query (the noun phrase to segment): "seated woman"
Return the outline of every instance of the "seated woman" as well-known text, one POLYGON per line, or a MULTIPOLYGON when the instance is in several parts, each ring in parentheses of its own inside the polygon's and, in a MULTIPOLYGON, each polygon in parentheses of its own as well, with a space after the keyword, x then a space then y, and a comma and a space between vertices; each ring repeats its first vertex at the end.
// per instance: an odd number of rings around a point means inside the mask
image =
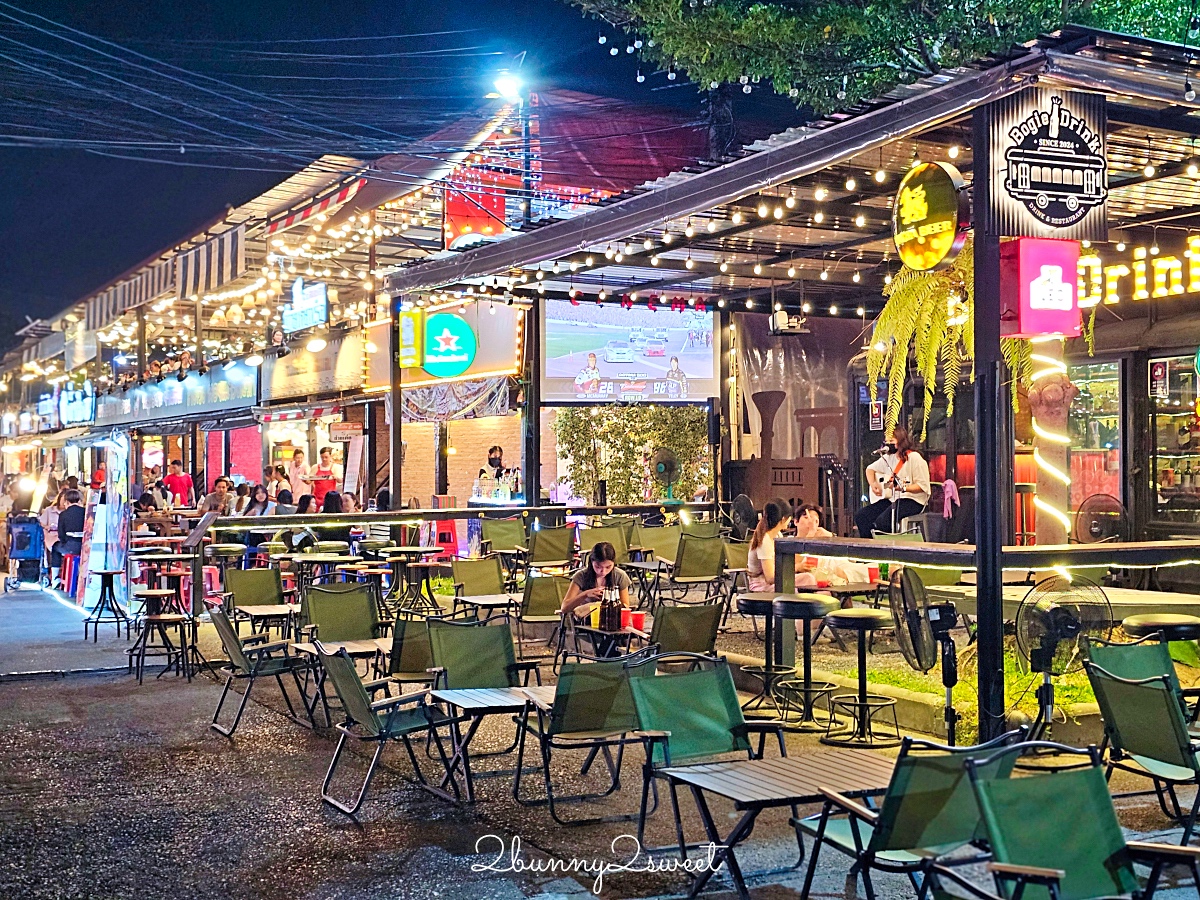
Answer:
MULTIPOLYGON (((792 522, 792 509, 786 501, 778 499, 767 503, 751 538, 747 566, 749 584, 751 592, 769 592, 775 590, 775 541, 792 522)), ((803 557, 796 556, 796 588, 816 588, 816 578, 808 572, 803 557)))
MULTIPOLYGON (((804 558, 806 567, 816 578, 819 585, 825 582, 836 584, 855 582, 864 583, 869 581, 869 569, 865 564, 855 563, 847 559, 835 556, 810 556, 804 558)), ((821 525, 821 509, 814 504, 804 504, 799 508, 795 521, 797 538, 831 538, 833 534, 821 525)))
MULTIPOLYGON (((596 604, 603 600, 606 590, 617 590, 622 607, 629 608, 629 589, 631 581, 628 575, 616 565, 616 550, 610 542, 597 542, 588 555, 588 564, 573 576, 560 612, 573 614, 578 619, 585 619, 596 604)), ((618 641, 612 638, 604 638, 595 641, 595 655, 602 657, 612 656, 619 652, 618 641)))

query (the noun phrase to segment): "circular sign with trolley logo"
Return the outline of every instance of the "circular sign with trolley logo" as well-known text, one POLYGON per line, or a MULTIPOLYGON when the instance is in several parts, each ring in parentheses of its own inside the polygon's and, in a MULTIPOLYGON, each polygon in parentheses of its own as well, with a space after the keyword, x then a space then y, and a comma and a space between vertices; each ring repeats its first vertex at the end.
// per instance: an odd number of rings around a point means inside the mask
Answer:
POLYGON ((908 171, 900 184, 893 207, 893 238, 900 259, 908 268, 919 271, 928 271, 949 266, 964 245, 969 224, 968 201, 961 175, 953 166, 939 162, 917 164, 908 171))
POLYGON ((1006 172, 1003 189, 1038 221, 1053 228, 1064 228, 1077 224, 1092 208, 1102 204, 1107 194, 1107 176, 1102 134, 1087 121, 1086 117, 1064 105, 1063 97, 1056 94, 1049 97, 1049 108, 1034 109, 1021 121, 1009 129, 1009 137, 1016 143, 1005 150, 1006 172))

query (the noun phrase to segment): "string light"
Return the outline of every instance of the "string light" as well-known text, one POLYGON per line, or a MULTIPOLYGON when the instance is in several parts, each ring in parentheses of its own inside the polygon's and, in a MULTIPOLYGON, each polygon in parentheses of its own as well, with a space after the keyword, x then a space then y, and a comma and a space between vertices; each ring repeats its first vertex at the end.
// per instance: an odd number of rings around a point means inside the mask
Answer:
POLYGON ((855 191, 857 187, 857 183, 854 177, 848 177, 845 182, 845 189, 851 192, 855 191))

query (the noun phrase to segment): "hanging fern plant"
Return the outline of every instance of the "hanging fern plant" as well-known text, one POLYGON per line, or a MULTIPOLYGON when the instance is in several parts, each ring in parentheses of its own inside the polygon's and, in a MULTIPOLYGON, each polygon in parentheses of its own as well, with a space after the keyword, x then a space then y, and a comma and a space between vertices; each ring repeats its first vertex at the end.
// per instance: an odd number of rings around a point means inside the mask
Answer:
MULTIPOLYGON (((969 378, 974 381, 974 276, 972 242, 969 238, 953 263, 946 269, 928 273, 904 267, 883 290, 887 301, 874 326, 867 354, 867 373, 872 399, 877 399, 878 381, 887 379, 885 430, 890 431, 898 422, 903 402, 903 391, 911 360, 924 385, 922 441, 926 440, 926 430, 939 382, 947 403, 947 415, 953 415, 956 389, 961 381, 964 365, 970 364, 969 378)), ((1028 386, 1033 367, 1031 343, 1025 339, 1002 338, 1001 351, 1009 372, 1013 410, 1018 408, 1018 387, 1028 386)), ((1095 318, 1085 322, 1084 336, 1091 353, 1091 333, 1095 318)))

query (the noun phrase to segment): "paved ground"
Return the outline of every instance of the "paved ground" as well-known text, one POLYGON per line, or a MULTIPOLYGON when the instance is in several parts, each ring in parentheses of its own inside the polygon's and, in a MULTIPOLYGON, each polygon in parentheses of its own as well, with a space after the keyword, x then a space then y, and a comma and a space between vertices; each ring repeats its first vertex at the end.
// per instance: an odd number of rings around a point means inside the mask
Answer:
MULTIPOLYGON (((591 895, 592 878, 550 874, 474 871, 493 858, 500 841, 522 840, 522 858, 531 864, 575 858, 616 862, 609 842, 632 829, 627 823, 568 828, 556 827, 544 809, 520 807, 511 799, 507 777, 479 781, 479 802, 472 809, 435 798, 412 783, 407 759, 397 748, 378 777, 358 825, 320 805, 317 793, 333 748, 332 736, 300 727, 285 717, 273 684, 250 707, 234 742, 207 728, 220 688, 207 676, 188 683, 170 676, 141 686, 123 674, 0 679, 0 899, 133 900, 193 898, 344 900, 363 898, 581 898, 591 895)), ((82 642, 76 611, 31 595, 0 600, 0 673, 59 668, 59 661, 123 660, 124 640, 103 651, 82 642), (49 634, 62 627, 62 640, 13 646, 31 612, 49 634)), ((793 869, 797 845, 784 813, 766 813, 740 858, 745 871, 783 870, 752 880, 754 900, 798 897, 803 872, 793 869)), ((687 886, 681 874, 636 872, 609 876, 600 895, 607 898, 678 896, 687 886)), ((823 899, 855 895, 844 856, 823 855, 814 893, 823 899)), ((626 813, 636 808, 639 773, 633 753, 624 765, 624 786, 610 801, 587 812, 626 813)), ((1142 833, 1165 827, 1163 820, 1140 800, 1122 803, 1122 820, 1142 833)), ((499 747, 512 736, 512 724, 496 720, 482 731, 478 748, 499 747)), ((913 894, 905 879, 879 877, 875 883, 883 900, 913 894)), ((568 789, 578 785, 576 755, 555 765, 555 777, 568 789)), ((661 810, 653 819, 650 843, 669 840, 669 817, 661 810)), ((730 883, 721 875, 707 896, 728 899, 730 883)), ((698 820, 687 800, 683 800, 690 836, 699 838, 698 820)), ((733 809, 714 807, 722 830, 733 824, 733 809)), ((1167 898, 1195 896, 1188 885, 1159 895, 1167 898)), ((811 738, 791 740, 791 753, 804 752, 811 738)), ((512 763, 508 759, 481 762, 482 770, 512 763)), ((353 773, 362 773, 365 761, 353 759, 353 773)), ((432 776, 435 764, 423 758, 423 769, 432 776)), ((527 786, 534 793, 541 787, 535 777, 527 786)))

